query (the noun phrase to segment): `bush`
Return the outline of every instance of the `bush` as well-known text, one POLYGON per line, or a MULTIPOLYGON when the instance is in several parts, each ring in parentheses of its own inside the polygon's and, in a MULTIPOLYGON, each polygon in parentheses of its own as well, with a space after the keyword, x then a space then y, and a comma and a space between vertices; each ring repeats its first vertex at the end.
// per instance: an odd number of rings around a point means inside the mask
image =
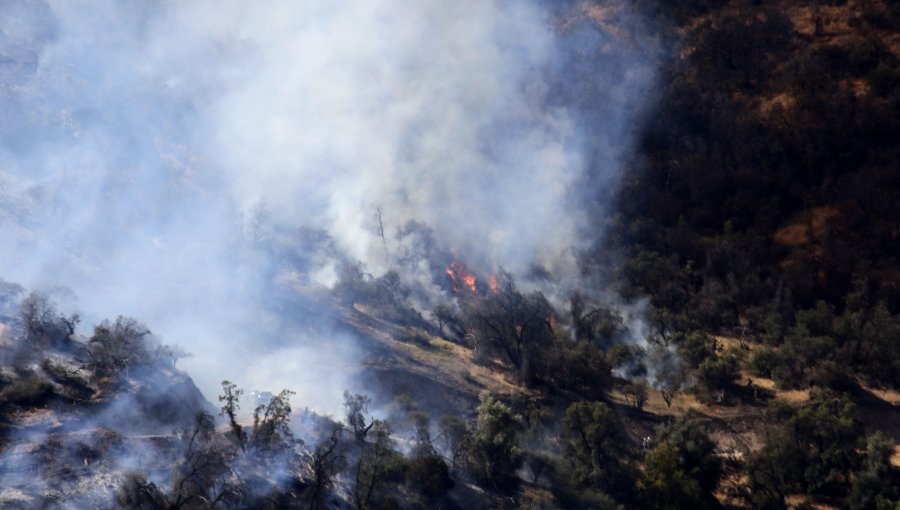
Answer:
POLYGON ((767 348, 761 348, 754 353, 750 361, 750 368, 753 374, 762 377, 773 378, 773 372, 781 363, 781 357, 775 349, 767 348))
POLYGON ((24 330, 24 340, 29 347, 35 350, 41 350, 47 348, 65 349, 71 346, 70 338, 80 320, 77 315, 67 317, 58 313, 53 302, 46 297, 36 293, 32 293, 23 299, 19 307, 19 314, 24 330))
POLYGON ((86 366, 101 378, 114 378, 127 373, 133 367, 152 364, 160 360, 158 345, 148 329, 135 319, 119 316, 114 323, 105 320, 95 327, 93 336, 89 340, 87 353, 89 358, 86 366))
POLYGON ((557 340, 551 345, 535 354, 530 371, 533 375, 532 385, 538 380, 553 389, 575 392, 589 398, 600 398, 609 385, 610 381, 610 366, 605 355, 599 348, 592 344, 583 342, 571 342, 563 340, 557 340))
POLYGON ((720 356, 706 358, 700 365, 696 371, 697 378, 701 385, 708 391, 723 390, 729 387, 736 378, 738 369, 738 355, 734 352, 727 352, 720 356))
POLYGON ((426 501, 430 503, 444 495, 453 488, 454 484, 447 465, 442 459, 434 455, 423 455, 413 459, 407 464, 406 479, 408 484, 419 492, 426 501))
POLYGON ((8 404, 26 407, 38 407, 47 404, 55 394, 53 385, 45 378, 38 376, 32 376, 27 378, 17 380, 6 386, 0 394, 0 404, 8 404))

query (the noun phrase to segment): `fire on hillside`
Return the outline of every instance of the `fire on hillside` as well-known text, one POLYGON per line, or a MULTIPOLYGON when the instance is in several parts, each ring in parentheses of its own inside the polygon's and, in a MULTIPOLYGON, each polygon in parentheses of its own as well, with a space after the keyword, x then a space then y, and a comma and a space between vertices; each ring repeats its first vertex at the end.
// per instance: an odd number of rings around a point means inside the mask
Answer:
MULTIPOLYGON (((466 264, 458 261, 452 261, 446 270, 452 292, 458 294, 462 292, 466 292, 472 295, 480 295, 479 288, 477 284, 478 278, 476 274, 470 270, 466 264)), ((491 293, 497 293, 498 289, 497 278, 494 274, 490 274, 488 278, 488 288, 491 293)))

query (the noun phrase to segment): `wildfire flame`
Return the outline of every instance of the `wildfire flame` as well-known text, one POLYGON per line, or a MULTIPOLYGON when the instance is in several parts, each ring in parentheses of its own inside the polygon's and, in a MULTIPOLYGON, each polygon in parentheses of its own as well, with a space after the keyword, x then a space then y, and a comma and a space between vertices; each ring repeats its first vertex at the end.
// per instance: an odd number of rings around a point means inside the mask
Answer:
POLYGON ((453 292, 458 292, 464 288, 468 289, 472 294, 478 294, 476 283, 477 277, 469 271, 465 264, 453 261, 447 269, 446 272, 450 279, 452 284, 453 292))
POLYGON ((492 293, 497 293, 498 291, 498 287, 496 275, 492 274, 489 277, 489 287, 492 293))

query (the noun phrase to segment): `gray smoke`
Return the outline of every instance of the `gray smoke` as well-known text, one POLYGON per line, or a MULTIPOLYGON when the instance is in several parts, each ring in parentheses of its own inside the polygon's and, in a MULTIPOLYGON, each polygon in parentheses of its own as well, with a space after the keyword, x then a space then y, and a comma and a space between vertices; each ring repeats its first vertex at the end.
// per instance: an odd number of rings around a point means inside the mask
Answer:
MULTIPOLYGON (((570 280, 575 273, 574 254, 597 238, 592 216, 604 207, 601 190, 613 189, 653 78, 653 45, 639 39, 639 19, 618 3, 571 5, 563 17, 537 1, 429 0, 423 2, 288 0, 90 1, 1 0, 0 7, 0 277, 52 292, 63 310, 83 312, 85 330, 103 318, 125 313, 146 322, 164 342, 180 344, 196 355, 182 363, 210 399, 223 378, 238 381, 249 389, 295 389, 298 402, 335 411, 361 349, 353 339, 332 329, 290 298, 269 306, 291 281, 307 288, 334 285, 344 262, 360 261, 376 276, 393 267, 409 248, 397 234, 413 220, 428 225, 447 252, 486 272, 501 266, 520 276, 536 266, 570 280), (286 251, 254 250, 257 236, 274 234, 286 251), (304 260, 300 266, 285 260, 285 252, 304 260), (373 214, 382 210, 384 238, 373 214)), ((428 282, 427 267, 404 265, 406 281, 428 282)))

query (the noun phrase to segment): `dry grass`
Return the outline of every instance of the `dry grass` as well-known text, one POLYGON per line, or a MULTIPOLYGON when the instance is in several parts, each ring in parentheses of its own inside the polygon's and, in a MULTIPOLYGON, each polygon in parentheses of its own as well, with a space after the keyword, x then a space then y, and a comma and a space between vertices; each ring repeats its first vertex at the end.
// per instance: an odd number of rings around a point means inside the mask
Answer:
POLYGON ((819 502, 810 501, 808 497, 804 495, 792 495, 786 497, 785 501, 789 509, 793 509, 810 508, 818 510, 840 510, 841 507, 831 505, 819 502))
POLYGON ((421 375, 474 396, 485 390, 497 395, 511 395, 518 394, 537 395, 534 391, 518 384, 511 376, 511 370, 498 360, 494 360, 487 366, 475 363, 475 354, 473 350, 412 327, 393 324, 378 318, 377 313, 365 306, 357 304, 343 314, 345 321, 359 332, 386 350, 386 355, 370 359, 367 363, 370 367, 398 369, 421 375), (412 338, 418 341, 403 341, 412 338))
POLYGON ((787 246, 801 246, 820 241, 825 238, 833 225, 840 220, 841 214, 839 209, 834 206, 823 206, 802 212, 788 225, 776 231, 773 238, 774 242, 787 246))

